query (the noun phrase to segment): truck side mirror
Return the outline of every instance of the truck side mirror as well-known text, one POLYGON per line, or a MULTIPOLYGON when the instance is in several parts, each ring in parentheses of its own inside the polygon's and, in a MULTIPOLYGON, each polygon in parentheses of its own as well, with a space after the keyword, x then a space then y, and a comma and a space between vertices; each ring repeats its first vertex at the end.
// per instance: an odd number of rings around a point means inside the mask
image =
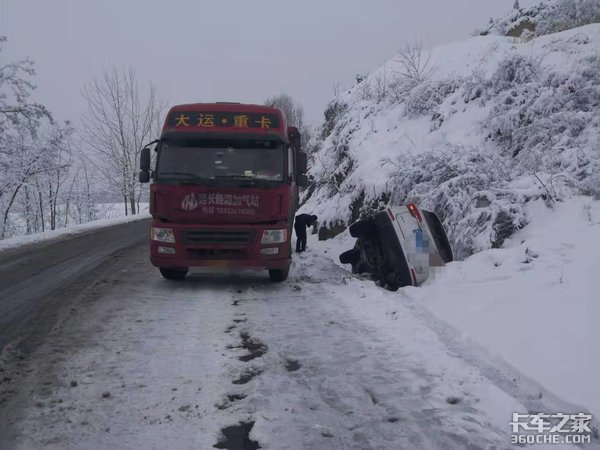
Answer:
POLYGON ((299 131, 297 127, 292 126, 288 126, 287 130, 288 134, 288 138, 291 146, 295 149, 299 151, 301 147, 301 136, 299 131))
POLYGON ((150 167, 151 163, 150 148, 146 146, 141 150, 140 157, 140 164, 139 183, 148 183, 150 180, 150 167))
POLYGON ((304 187, 308 186, 308 180, 307 176, 303 174, 300 174, 296 176, 296 185, 300 187, 304 187))
POLYGON ((297 173, 300 174, 304 174, 307 172, 308 166, 307 157, 306 153, 302 152, 297 152, 296 157, 296 163, 297 173))
POLYGON ((143 171, 149 171, 150 169, 151 160, 150 153, 150 149, 149 147, 145 147, 141 150, 140 157, 140 169, 143 171))

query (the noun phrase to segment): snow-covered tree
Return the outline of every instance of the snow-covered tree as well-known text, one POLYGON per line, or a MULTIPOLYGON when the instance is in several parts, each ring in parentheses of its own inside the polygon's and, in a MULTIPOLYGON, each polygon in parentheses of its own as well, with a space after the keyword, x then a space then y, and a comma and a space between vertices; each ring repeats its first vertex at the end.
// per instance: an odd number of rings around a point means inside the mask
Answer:
MULTIPOLYGON (((27 234, 66 226, 70 220, 82 222, 93 219, 93 203, 95 199, 88 182, 86 196, 84 180, 89 180, 88 171, 82 178, 79 171, 82 163, 77 164, 73 172, 74 160, 80 160, 79 149, 72 149, 71 138, 75 130, 69 122, 62 124, 54 122, 47 108, 31 99, 35 87, 33 80, 35 72, 32 60, 25 59, 20 61, 6 63, 0 67, 0 239, 22 234, 27 234), (77 210, 86 211, 77 220, 77 210), (75 202, 78 208, 70 208, 75 202)), ((5 42, 6 38, 0 38, 0 44, 5 42)))
MULTIPOLYGON (((22 123, 26 123, 31 130, 34 130, 42 118, 51 118, 47 108, 40 104, 30 101, 31 94, 35 87, 31 79, 35 74, 35 70, 32 61, 28 59, 18 61, 10 62, 0 65, 0 136, 8 130, 10 126, 22 123)), ((0 36, 0 54, 2 53, 3 45, 7 40, 5 36, 0 36)), ((0 149, 2 149, 2 139, 0 139, 0 149)))

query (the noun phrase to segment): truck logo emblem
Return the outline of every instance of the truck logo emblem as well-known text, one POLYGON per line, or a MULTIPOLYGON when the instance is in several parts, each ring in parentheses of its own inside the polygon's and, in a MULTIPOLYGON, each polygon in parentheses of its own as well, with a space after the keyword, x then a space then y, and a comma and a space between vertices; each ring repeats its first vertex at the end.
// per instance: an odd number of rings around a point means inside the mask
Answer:
POLYGON ((198 202, 195 195, 192 193, 186 195, 183 199, 181 204, 181 208, 186 211, 190 211, 195 210, 198 206, 198 202))

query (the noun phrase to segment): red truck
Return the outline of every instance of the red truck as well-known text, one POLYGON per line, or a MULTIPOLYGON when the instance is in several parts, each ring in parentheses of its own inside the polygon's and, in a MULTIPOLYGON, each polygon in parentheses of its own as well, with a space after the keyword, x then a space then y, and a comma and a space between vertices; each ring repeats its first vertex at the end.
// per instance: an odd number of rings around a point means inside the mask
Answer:
POLYGON ((281 110, 267 106, 233 103, 197 103, 173 106, 168 112, 160 138, 141 150, 139 181, 143 183, 150 181, 150 212, 153 218, 151 227, 150 260, 166 279, 184 279, 190 267, 206 267, 248 269, 267 269, 271 281, 282 281, 287 278, 291 261, 292 225, 298 205, 298 188, 306 185, 307 157, 301 150, 300 134, 297 128, 288 126, 281 110), (155 167, 151 168, 151 148, 156 152, 155 167))

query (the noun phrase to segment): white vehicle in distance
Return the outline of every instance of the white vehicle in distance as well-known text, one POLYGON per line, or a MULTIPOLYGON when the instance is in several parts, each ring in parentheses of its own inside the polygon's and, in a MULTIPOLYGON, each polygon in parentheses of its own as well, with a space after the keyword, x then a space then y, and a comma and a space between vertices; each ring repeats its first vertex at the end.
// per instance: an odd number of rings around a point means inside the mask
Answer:
POLYGON ((390 207, 367 218, 353 223, 349 229, 351 236, 357 238, 354 248, 341 254, 339 258, 343 264, 351 264, 353 273, 370 273, 374 281, 390 290, 394 291, 404 286, 418 286, 429 277, 431 267, 440 266, 453 260, 453 254, 446 233, 438 216, 433 212, 421 210, 414 204, 398 207, 390 207))

